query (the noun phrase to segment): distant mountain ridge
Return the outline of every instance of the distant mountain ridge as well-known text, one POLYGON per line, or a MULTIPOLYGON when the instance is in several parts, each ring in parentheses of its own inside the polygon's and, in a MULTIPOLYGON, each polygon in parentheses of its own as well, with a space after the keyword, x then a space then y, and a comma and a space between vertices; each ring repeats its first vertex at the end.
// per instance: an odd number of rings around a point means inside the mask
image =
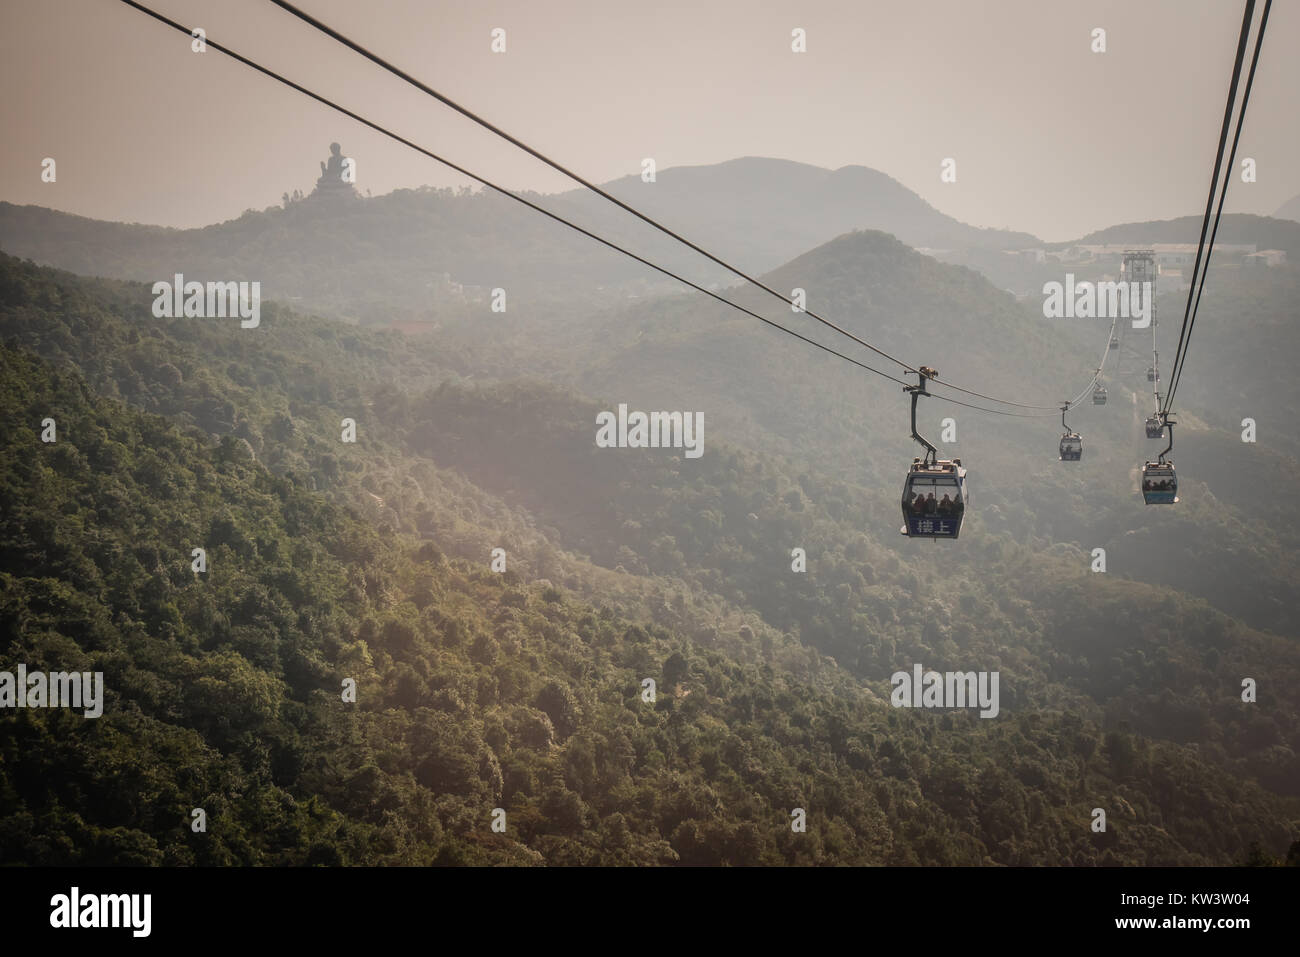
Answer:
MULTIPOLYGON (((975 247, 966 247, 935 254, 944 261, 967 266, 982 273, 999 287, 1023 296, 1037 296, 1046 281, 1061 280, 1063 273, 1062 265, 1049 259, 1045 262, 1034 256, 1007 255, 1012 251, 975 247)), ((1039 244, 1038 249, 1044 252, 1066 252, 1077 246, 1099 245, 1143 247, 1159 244, 1197 245, 1203 219, 1202 215, 1189 215, 1175 219, 1117 224, 1068 241, 1039 244)), ((1215 245, 1253 244, 1257 250, 1277 249, 1287 252, 1287 261, 1293 264, 1300 258, 1300 223, 1285 219, 1245 214, 1226 214, 1221 217, 1215 245)), ((1212 259, 1212 264, 1223 265, 1224 257, 1212 259)))
MULTIPOLYGON (((1191 215, 1169 220, 1138 222, 1114 225, 1069 242, 1048 244, 1048 248, 1062 249, 1075 245, 1127 242, 1140 243, 1197 243, 1202 223, 1202 215, 1191 215)), ((1221 219, 1215 242, 1224 244, 1253 243, 1260 249, 1285 249, 1290 259, 1300 254, 1300 223, 1280 218, 1243 214, 1225 214, 1221 219)))
MULTIPOLYGON (((532 304, 555 298, 567 309, 611 299, 611 286, 646 291, 667 286, 665 278, 498 195, 426 188, 344 203, 312 196, 195 230, 99 221, 40 207, 0 203, 0 248, 12 255, 83 274, 152 282, 179 272, 233 279, 262 279, 264 297, 299 299, 315 311, 361 319, 423 318, 454 313, 462 300, 470 309, 497 287, 520 293, 532 304)), ((866 228, 888 232, 914 247, 1002 248, 1041 244, 1029 234, 975 228, 943 214, 889 176, 859 165, 830 170, 795 162, 749 157, 711 166, 662 169, 653 184, 629 176, 605 185, 614 194, 745 270, 767 271, 845 232, 866 228)), ((732 275, 586 190, 528 198, 696 281, 731 284, 732 275)))
MULTIPOLYGON (((639 176, 627 176, 603 185, 606 191, 669 225, 690 223, 694 238, 731 250, 729 257, 750 261, 754 269, 770 269, 844 233, 866 228, 887 233, 914 247, 968 246, 1002 248, 1042 245, 1032 234, 971 226, 941 212, 887 174, 858 164, 830 170, 794 161, 747 156, 718 164, 670 168, 659 173, 655 183, 643 183, 639 176)), ((557 197, 594 212, 610 206, 589 191, 578 189, 557 197)))
MULTIPOLYGON (((493 192, 424 188, 342 203, 315 195, 195 230, 106 222, 40 207, 0 203, 0 250, 84 275, 153 282, 179 272, 206 279, 261 280, 264 299, 291 299, 312 312, 364 322, 450 320, 486 314, 492 289, 507 290, 512 313, 528 318, 561 319, 679 288, 672 280, 493 192)), ((848 232, 878 230, 945 261, 976 269, 1000 287, 1022 294, 1042 287, 1041 264, 1006 252, 1027 249, 1055 250, 1090 243, 1196 243, 1202 217, 1118 224, 1068 242, 1047 243, 1028 233, 973 227, 941 212, 889 175, 856 164, 831 170, 789 160, 745 157, 716 164, 663 169, 650 184, 633 174, 604 184, 606 191, 750 274, 768 272, 848 232)), ((555 194, 525 194, 528 199, 695 282, 718 287, 734 285, 737 277, 583 188, 555 194)), ((1300 221, 1231 213, 1222 218, 1217 241, 1285 250, 1293 263, 1300 257, 1300 221)))
POLYGON ((1300 193, 1282 205, 1273 215, 1273 218, 1300 221, 1300 193))

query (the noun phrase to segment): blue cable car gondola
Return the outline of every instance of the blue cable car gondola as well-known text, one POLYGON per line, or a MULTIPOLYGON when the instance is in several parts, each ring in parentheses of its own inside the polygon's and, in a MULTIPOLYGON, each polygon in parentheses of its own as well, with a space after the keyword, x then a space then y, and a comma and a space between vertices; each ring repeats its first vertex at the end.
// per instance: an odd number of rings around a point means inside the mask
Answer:
POLYGON ((1140 487, 1146 505, 1173 504, 1179 502, 1177 477, 1173 461, 1166 460, 1166 455, 1172 450, 1174 422, 1170 412, 1162 411, 1157 413, 1159 423, 1169 431, 1169 445, 1160 453, 1156 462, 1145 462, 1141 470, 1140 487))
POLYGON ((957 539, 961 529, 968 498, 966 476, 967 471, 961 464, 960 459, 924 461, 918 457, 913 462, 904 484, 902 500, 903 525, 900 532, 910 537, 957 539))
POLYGON ((1142 469, 1141 488, 1145 504, 1176 504, 1179 500, 1177 494, 1177 478, 1173 463, 1161 461, 1156 463, 1146 462, 1142 469))
POLYGON ((930 367, 920 366, 918 385, 904 387, 912 396, 911 409, 912 438, 926 449, 925 458, 915 458, 905 478, 901 500, 903 524, 899 532, 910 537, 928 537, 932 539, 957 539, 961 530, 968 501, 966 470, 959 459, 937 460, 937 450, 916 431, 917 400, 922 395, 929 395, 925 385, 929 378, 937 378, 937 372, 930 367))

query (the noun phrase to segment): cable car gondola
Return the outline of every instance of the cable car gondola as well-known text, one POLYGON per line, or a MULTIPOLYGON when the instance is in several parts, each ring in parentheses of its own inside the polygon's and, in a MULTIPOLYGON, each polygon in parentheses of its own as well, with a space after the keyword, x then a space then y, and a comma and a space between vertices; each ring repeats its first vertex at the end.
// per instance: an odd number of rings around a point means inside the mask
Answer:
POLYGON ((1148 367, 1147 374, 1147 381, 1152 382, 1160 381, 1158 373, 1154 367, 1148 367))
POLYGON ((1142 492, 1145 504, 1174 504, 1178 502, 1177 491, 1177 478, 1173 463, 1169 462, 1145 463, 1142 469, 1142 492))
POLYGON ((1082 454, 1082 442, 1080 434, 1069 429, 1068 425, 1065 420, 1065 414, 1069 409, 1069 404, 1062 405, 1062 424, 1065 431, 1061 438, 1059 446, 1059 457, 1061 461, 1080 461, 1082 454))
POLYGON ((1097 385, 1093 393, 1092 398, 1094 405, 1105 405, 1107 401, 1107 390, 1100 385, 1097 385))
POLYGON ((1109 344, 1109 348, 1112 350, 1117 350, 1119 347, 1119 340, 1117 336, 1111 336, 1109 344))
POLYGON ((1157 415, 1149 416, 1145 421, 1145 431, 1148 438, 1158 439, 1163 438, 1164 434, 1163 424, 1157 415))
POLYGON ((904 483, 902 500, 903 524, 900 532, 910 537, 923 537, 957 539, 962 526, 967 498, 966 471, 960 459, 940 460, 915 458, 904 483))
POLYGON ((904 481, 901 503, 903 522, 900 533, 910 537, 926 537, 956 540, 961 529, 968 500, 966 470, 959 459, 937 460, 937 450, 916 431, 917 400, 922 395, 930 395, 926 390, 926 379, 938 377, 934 369, 922 365, 919 374, 919 385, 904 387, 912 396, 911 418, 912 437, 926 449, 925 458, 914 458, 904 481))
POLYGON ((1172 450, 1174 423, 1168 412, 1159 412, 1159 422, 1169 430, 1169 445, 1160 454, 1156 462, 1146 461, 1142 467, 1140 487, 1146 505, 1175 504, 1179 501, 1177 493, 1177 479, 1174 463, 1166 459, 1166 455, 1172 450))

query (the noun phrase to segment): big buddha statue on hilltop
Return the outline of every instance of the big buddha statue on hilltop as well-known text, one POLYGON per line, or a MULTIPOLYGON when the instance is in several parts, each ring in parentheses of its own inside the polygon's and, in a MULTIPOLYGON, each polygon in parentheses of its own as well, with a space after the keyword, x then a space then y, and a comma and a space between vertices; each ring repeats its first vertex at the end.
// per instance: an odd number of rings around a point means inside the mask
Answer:
POLYGON ((355 195, 353 165, 349 159, 342 156, 340 144, 336 142, 330 144, 330 158, 320 163, 321 175, 316 183, 315 193, 319 195, 332 195, 336 196, 355 195))

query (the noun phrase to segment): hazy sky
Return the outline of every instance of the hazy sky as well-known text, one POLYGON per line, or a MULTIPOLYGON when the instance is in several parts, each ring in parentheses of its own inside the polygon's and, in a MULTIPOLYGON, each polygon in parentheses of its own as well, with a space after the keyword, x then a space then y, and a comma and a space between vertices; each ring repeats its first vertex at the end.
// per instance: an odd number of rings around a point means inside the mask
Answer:
MULTIPOLYGON (((770 2, 766 0, 464 0, 298 0, 301 7, 596 182, 638 172, 643 156, 664 167, 707 164, 748 155, 780 157, 831 168, 860 163, 889 174, 948 214, 975 225, 1021 229, 1055 241, 1119 222, 1168 218, 1202 211, 1242 12, 1238 0, 989 0, 770 2), (957 183, 939 181, 944 157, 957 159, 957 183), (1107 30, 1107 53, 1090 52, 1092 29, 1107 30), (506 29, 507 53, 491 53, 491 30, 506 29), (791 52, 792 29, 807 31, 807 53, 791 52)), ((396 188, 461 182, 440 166, 210 50, 195 55, 186 38, 115 0, 1 0, 0 73, 3 87, 0 200, 44 205, 98 218, 187 226, 207 224, 279 202, 282 192, 312 187, 332 139, 357 161, 358 186, 377 195, 396 188), (57 159, 57 183, 40 182, 41 160, 57 159)), ((566 180, 263 0, 155 0, 156 9, 506 185, 549 192, 569 188, 566 180)), ((1275 2, 1238 156, 1257 160, 1259 182, 1231 186, 1228 210, 1269 214, 1299 191, 1300 1, 1275 2)))

